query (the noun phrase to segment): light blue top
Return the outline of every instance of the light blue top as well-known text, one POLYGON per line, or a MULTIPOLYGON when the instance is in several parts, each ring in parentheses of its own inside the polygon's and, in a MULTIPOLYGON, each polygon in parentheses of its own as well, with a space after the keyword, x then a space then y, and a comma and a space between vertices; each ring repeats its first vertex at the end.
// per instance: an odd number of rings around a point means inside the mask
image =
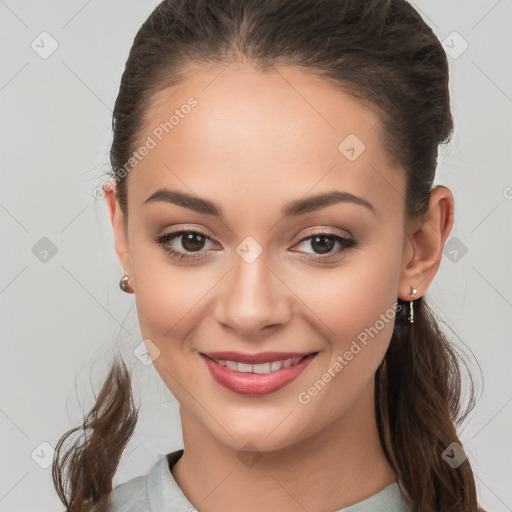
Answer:
MULTIPOLYGON (((109 512, 198 512, 187 499, 174 479, 170 469, 179 459, 183 453, 183 449, 165 455, 161 455, 147 475, 134 478, 116 487, 109 496, 109 512)), ((391 484, 367 499, 355 504, 335 512, 407 512, 407 506, 397 482, 391 484)))

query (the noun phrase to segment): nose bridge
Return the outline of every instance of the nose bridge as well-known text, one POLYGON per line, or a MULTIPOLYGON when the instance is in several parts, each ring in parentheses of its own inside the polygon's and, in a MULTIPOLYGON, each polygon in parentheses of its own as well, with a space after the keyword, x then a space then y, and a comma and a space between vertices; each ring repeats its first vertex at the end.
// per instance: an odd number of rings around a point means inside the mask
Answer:
POLYGON ((216 315, 217 319, 221 324, 231 327, 239 333, 247 335, 256 334, 265 327, 286 324, 289 320, 290 309, 288 289, 275 274, 270 260, 261 248, 257 247, 253 240, 246 240, 237 247, 232 270, 226 278, 216 315))

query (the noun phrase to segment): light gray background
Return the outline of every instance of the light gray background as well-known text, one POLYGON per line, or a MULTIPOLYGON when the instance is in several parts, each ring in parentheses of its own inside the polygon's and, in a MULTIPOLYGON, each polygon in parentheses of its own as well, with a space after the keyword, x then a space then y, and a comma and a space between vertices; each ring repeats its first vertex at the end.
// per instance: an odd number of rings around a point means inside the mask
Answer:
MULTIPOLYGON (((147 472, 159 454, 183 447, 177 405, 152 366, 145 366, 135 359, 132 351, 141 341, 133 296, 122 293, 117 284, 123 272, 115 254, 110 223, 104 202, 97 194, 100 172, 108 167, 108 152, 111 139, 111 114, 125 60, 137 29, 157 4, 158 0, 108 0, 28 1, 0 0, 1 67, 0 76, 1 136, 0 220, 2 227, 0 290, 2 341, 0 397, 0 511, 24 511, 63 510, 51 483, 51 469, 39 467, 52 458, 52 448, 65 430, 81 424, 83 411, 89 412, 117 343, 134 373, 134 392, 142 401, 139 424, 121 462, 114 484, 147 472), (45 30, 59 44, 56 52, 44 59, 31 48, 32 41, 48 50, 51 40, 40 35, 45 30), (42 261, 41 245, 45 236, 56 246, 57 252, 42 261)), ((436 183, 450 187, 455 196, 456 210, 455 223, 439 273, 426 294, 450 326, 471 349, 482 366, 485 385, 479 404, 463 428, 462 438, 476 474, 481 501, 493 512, 512 511, 511 465, 512 387, 509 380, 512 363, 512 229, 511 119, 512 103, 511 48, 512 0, 442 1, 415 1, 415 5, 450 51, 452 105, 456 129, 451 145, 441 153, 436 183)))

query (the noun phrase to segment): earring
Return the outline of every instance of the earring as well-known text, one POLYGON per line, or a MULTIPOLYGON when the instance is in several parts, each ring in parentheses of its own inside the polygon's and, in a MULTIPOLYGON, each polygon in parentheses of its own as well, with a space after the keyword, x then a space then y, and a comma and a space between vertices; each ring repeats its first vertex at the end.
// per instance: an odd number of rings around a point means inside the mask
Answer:
POLYGON ((414 320, 413 300, 415 295, 417 294, 417 289, 413 287, 411 287, 411 292, 410 309, 409 322, 412 324, 414 320))
POLYGON ((121 290, 127 293, 134 293, 132 286, 130 286, 128 282, 130 278, 130 276, 129 276, 125 273, 119 283, 121 290))

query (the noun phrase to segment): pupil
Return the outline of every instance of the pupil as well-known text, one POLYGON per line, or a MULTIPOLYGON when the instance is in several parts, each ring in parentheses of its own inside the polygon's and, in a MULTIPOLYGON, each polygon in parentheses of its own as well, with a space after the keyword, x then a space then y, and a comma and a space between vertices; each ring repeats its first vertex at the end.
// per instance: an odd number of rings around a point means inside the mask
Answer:
POLYGON ((194 233, 188 233, 183 239, 182 244, 184 248, 188 251, 193 251, 200 250, 204 244, 204 239, 202 242, 201 239, 203 238, 202 235, 194 233))
POLYGON ((319 243, 319 252, 322 254, 327 253, 331 251, 334 243, 335 243, 333 240, 326 236, 317 236, 312 239, 312 244, 314 245, 316 244, 318 240, 324 241, 319 243))

